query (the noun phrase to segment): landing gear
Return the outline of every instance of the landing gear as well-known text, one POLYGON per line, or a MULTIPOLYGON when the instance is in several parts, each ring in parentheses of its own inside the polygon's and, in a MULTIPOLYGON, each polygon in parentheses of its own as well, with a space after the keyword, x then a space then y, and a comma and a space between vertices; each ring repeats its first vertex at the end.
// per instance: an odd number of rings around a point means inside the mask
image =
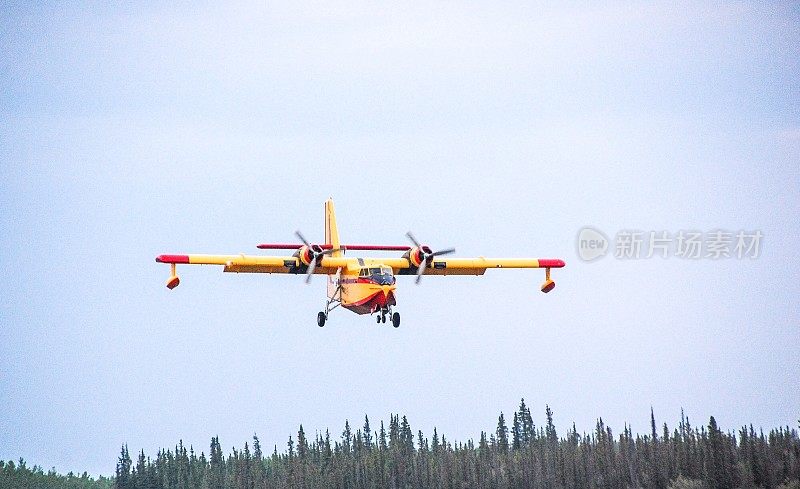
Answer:
POLYGON ((324 311, 319 312, 317 316, 317 323, 320 328, 324 326, 330 312, 337 307, 341 305, 341 293, 342 291, 341 286, 338 281, 338 275, 337 278, 337 288, 334 292, 332 296, 327 299, 326 302, 324 311))
POLYGON ((393 312, 391 306, 378 309, 377 308, 372 312, 377 314, 376 319, 376 323, 387 323, 387 317, 395 328, 399 327, 400 318, 399 313, 393 312))

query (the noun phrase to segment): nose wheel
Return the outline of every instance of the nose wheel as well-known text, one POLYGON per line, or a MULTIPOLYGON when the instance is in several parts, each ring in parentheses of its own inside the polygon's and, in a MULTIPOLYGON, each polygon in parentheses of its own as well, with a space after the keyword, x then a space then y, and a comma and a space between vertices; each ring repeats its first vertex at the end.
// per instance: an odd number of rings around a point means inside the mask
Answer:
POLYGON ((319 312, 317 316, 317 323, 319 327, 324 327, 327 317, 327 315, 323 312, 319 312))
POLYGON ((397 312, 393 312, 391 308, 385 308, 375 312, 378 312, 376 319, 376 323, 387 323, 387 318, 390 320, 393 327, 398 328, 400 324, 400 314, 397 312))

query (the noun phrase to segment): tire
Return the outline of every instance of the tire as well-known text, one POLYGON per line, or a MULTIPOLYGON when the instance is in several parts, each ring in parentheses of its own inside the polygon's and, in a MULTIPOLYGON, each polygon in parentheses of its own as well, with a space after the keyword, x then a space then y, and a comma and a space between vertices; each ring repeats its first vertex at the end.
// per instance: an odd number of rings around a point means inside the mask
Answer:
POLYGON ((382 323, 386 323, 386 315, 384 315, 386 314, 382 315, 381 320, 382 323))
POLYGON ((323 327, 325 325, 326 319, 324 312, 319 312, 317 316, 317 323, 319 327, 323 327))
POLYGON ((393 327, 397 329, 400 325, 400 313, 396 312, 392 314, 392 319, 391 317, 393 327))

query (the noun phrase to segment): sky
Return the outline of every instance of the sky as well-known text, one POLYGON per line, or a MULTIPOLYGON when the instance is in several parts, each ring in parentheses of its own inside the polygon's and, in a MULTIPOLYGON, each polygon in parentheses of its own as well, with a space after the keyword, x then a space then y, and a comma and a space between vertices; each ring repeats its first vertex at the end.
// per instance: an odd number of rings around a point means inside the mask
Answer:
POLYGON ((573 426, 590 433, 599 417, 618 434, 625 423, 647 434, 651 406, 658 424, 676 425, 683 410, 695 426, 714 416, 722 428, 797 426, 800 415, 800 267, 796 258, 800 227, 800 8, 790 3, 619 2, 607 3, 456 2, 381 4, 370 2, 158 3, 11 2, 0 8, 0 405, 0 457, 67 471, 112 475, 121 444, 151 456, 180 441, 206 453, 212 436, 219 436, 225 453, 258 435, 265 448, 283 450, 302 422, 306 433, 341 433, 345 419, 360 427, 366 414, 375 428, 392 413, 407 415, 413 429, 463 442, 495 429, 500 411, 510 415, 523 397, 541 426, 549 404, 560 434, 573 426), (481 277, 398 278, 399 330, 339 309, 318 329, 315 315, 324 305, 325 281, 317 276, 308 287, 302 277, 223 273, 219 267, 179 267, 181 287, 167 291, 168 266, 153 262, 159 253, 260 253, 258 242, 291 242, 298 228, 312 241, 323 241, 323 201, 333 197, 343 243, 405 244, 408 229, 435 249, 454 246, 458 256, 563 258, 568 266, 554 271, 555 291, 541 294, 542 270, 491 270, 481 277), (673 245, 681 231, 762 233, 758 255, 740 258, 616 257, 619 232, 667 232, 673 245), (591 262, 580 259, 577 235, 585 226, 602 232, 610 242, 607 255, 591 262))

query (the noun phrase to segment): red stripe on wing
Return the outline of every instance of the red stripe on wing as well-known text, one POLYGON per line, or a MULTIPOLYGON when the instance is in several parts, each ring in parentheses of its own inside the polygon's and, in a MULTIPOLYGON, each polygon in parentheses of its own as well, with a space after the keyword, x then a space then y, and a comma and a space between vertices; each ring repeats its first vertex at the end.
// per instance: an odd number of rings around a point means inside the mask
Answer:
MULTIPOLYGON (((355 251, 408 251, 411 247, 404 245, 376 245, 354 244, 347 244, 345 245, 341 245, 340 248, 355 251)), ((256 248, 263 249, 298 249, 304 245, 300 244, 271 243, 258 244, 256 248)), ((318 245, 323 249, 331 249, 333 245, 329 244, 318 245)))
POLYGON ((156 262, 163 263, 189 264, 189 255, 164 255, 160 255, 155 258, 156 262))

